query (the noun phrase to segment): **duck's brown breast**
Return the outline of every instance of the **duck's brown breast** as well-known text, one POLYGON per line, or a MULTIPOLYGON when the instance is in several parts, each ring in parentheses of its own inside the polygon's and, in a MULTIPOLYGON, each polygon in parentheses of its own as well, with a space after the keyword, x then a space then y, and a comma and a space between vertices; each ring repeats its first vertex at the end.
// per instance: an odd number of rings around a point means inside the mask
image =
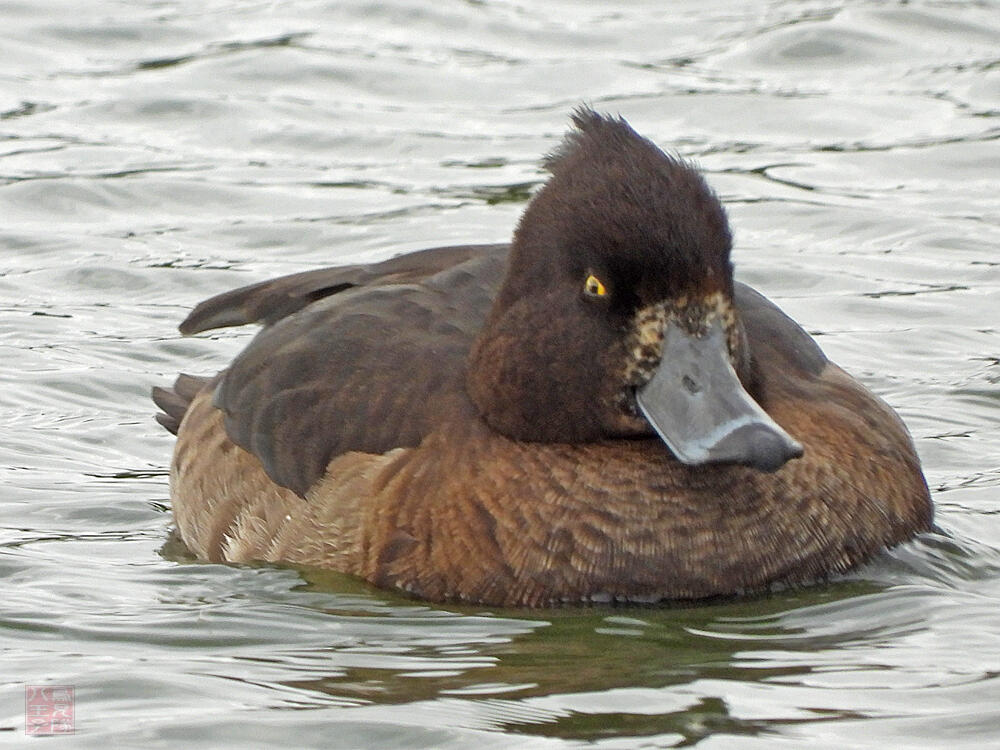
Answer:
POLYGON ((696 598, 758 590, 776 582, 805 582, 843 571, 930 526, 930 501, 907 435, 889 409, 831 364, 822 376, 828 391, 850 392, 864 408, 861 414, 845 408, 818 409, 815 404, 792 398, 774 404, 776 416, 805 444, 805 455, 772 475, 737 466, 683 467, 655 440, 618 441, 579 445, 516 443, 469 422, 465 430, 436 433, 377 480, 380 487, 361 522, 362 575, 378 585, 398 587, 428 599, 461 599, 508 606, 535 606, 568 601, 620 599, 638 601, 696 598))

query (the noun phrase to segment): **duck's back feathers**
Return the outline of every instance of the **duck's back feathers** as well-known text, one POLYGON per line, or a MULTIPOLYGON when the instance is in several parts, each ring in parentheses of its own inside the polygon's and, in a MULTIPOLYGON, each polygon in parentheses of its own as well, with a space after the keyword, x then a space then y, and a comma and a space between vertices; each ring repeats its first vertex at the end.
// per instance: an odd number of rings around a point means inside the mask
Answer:
POLYGON ((445 415, 469 408, 462 384, 465 358, 503 274, 507 245, 435 249, 369 266, 319 270, 253 286, 207 301, 186 321, 191 329, 258 319, 269 323, 223 374, 215 390, 214 405, 224 413, 226 433, 233 442, 258 457, 272 481, 303 496, 323 474, 331 458, 352 451, 381 454, 394 448, 415 446, 445 415))
POLYGON ((212 329, 256 323, 271 324, 320 299, 357 286, 399 284, 418 282, 473 257, 497 247, 493 245, 467 245, 429 249, 399 256, 378 263, 324 268, 276 278, 223 293, 199 303, 180 325, 180 332, 190 335, 212 329))
POLYGON ((734 285, 734 301, 745 327, 754 358, 759 362, 775 363, 783 374, 819 375, 828 361, 818 344, 806 331, 772 302, 748 285, 736 281, 734 285))

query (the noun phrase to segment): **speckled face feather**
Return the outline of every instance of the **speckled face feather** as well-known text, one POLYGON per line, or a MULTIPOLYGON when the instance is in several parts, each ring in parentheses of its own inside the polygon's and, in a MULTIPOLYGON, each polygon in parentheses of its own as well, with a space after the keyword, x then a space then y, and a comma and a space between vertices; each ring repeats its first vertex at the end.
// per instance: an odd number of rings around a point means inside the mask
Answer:
POLYGON ((639 309, 634 315, 626 346, 627 359, 622 381, 626 388, 637 388, 646 384, 652 377, 661 360, 664 331, 669 322, 675 322, 693 336, 700 337, 716 319, 720 320, 726 333, 730 358, 735 368, 740 358, 741 338, 732 302, 720 292, 713 292, 702 298, 694 301, 684 296, 647 305, 639 309))

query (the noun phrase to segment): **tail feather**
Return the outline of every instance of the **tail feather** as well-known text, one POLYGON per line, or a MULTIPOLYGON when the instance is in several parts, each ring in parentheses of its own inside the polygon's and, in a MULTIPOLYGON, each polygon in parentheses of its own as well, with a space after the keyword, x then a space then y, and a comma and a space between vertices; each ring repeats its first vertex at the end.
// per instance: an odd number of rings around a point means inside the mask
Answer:
POLYGON ((215 378, 193 376, 180 373, 171 388, 153 387, 151 395, 154 402, 163 412, 156 414, 156 421, 173 434, 176 435, 186 412, 195 396, 213 382, 215 378))

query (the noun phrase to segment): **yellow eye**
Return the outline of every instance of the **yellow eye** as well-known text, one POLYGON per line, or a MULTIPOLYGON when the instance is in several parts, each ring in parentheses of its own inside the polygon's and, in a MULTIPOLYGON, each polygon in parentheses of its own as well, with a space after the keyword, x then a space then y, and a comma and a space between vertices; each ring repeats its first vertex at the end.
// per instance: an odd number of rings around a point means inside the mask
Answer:
POLYGON ((594 275, 590 273, 585 282, 584 289, 586 294, 590 296, 599 297, 607 295, 607 290, 604 284, 594 275))

